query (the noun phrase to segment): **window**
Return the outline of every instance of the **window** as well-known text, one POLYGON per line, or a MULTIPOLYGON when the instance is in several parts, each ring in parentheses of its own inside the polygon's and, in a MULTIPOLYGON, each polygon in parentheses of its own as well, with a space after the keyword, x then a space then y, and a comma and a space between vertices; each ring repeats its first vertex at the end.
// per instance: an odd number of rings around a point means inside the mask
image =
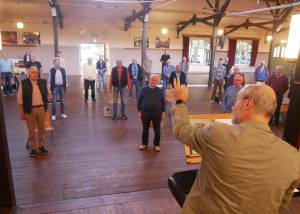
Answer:
POLYGON ((210 58, 210 44, 209 39, 201 38, 191 38, 190 41, 189 54, 190 58, 190 62, 192 63, 205 65, 209 64, 210 58))
POLYGON ((286 46, 283 44, 276 44, 278 45, 273 45, 275 46, 273 52, 273 57, 276 58, 284 58, 286 49, 286 46))
POLYGON ((250 40, 237 40, 236 50, 235 59, 235 64, 240 65, 246 65, 250 66, 251 57, 252 45, 252 41, 250 40))

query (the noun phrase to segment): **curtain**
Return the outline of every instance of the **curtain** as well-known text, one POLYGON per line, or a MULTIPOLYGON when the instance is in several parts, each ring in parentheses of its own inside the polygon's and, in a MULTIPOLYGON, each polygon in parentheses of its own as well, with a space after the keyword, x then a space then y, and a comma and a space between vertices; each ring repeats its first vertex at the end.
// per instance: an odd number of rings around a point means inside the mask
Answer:
POLYGON ((229 60, 228 64, 232 66, 234 66, 235 60, 236 47, 237 41, 236 39, 229 39, 228 55, 227 55, 229 60))
POLYGON ((259 44, 259 40, 252 40, 252 44, 251 57, 250 66, 255 66, 256 61, 257 57, 259 44))
POLYGON ((189 44, 190 38, 186 36, 183 36, 183 46, 182 53, 182 57, 186 57, 187 60, 189 60, 189 44))

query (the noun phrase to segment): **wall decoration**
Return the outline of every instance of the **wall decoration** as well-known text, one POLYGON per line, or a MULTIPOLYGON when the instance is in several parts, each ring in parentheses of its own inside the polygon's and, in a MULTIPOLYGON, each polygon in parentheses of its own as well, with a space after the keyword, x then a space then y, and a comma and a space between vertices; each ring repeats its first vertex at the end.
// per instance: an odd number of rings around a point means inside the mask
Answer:
POLYGON ((2 41, 2 45, 17 45, 18 43, 17 36, 17 32, 13 31, 2 31, 1 33, 2 41))
POLYGON ((170 48, 170 38, 162 38, 156 37, 155 48, 170 48))
POLYGON ((38 32, 24 32, 22 38, 23 38, 23 42, 26 44, 31 45, 40 45, 40 33, 38 32))
MULTIPOLYGON (((134 47, 136 48, 140 48, 142 45, 142 41, 141 37, 134 37, 134 47)), ((149 48, 149 37, 147 37, 146 40, 146 47, 149 48)))

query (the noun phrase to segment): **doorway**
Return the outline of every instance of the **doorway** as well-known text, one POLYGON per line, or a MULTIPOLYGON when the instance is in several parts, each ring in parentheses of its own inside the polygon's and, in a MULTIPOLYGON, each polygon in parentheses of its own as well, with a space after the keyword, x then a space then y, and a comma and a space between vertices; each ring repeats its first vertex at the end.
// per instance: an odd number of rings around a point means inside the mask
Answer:
MULTIPOLYGON (((87 62, 87 58, 90 57, 94 58, 93 59, 93 63, 96 64, 96 63, 99 59, 99 55, 102 55, 105 59, 106 57, 105 44, 80 44, 80 67, 81 68, 83 64, 87 62)), ((81 72, 80 70, 81 76, 82 74, 82 70, 80 68, 81 72)))

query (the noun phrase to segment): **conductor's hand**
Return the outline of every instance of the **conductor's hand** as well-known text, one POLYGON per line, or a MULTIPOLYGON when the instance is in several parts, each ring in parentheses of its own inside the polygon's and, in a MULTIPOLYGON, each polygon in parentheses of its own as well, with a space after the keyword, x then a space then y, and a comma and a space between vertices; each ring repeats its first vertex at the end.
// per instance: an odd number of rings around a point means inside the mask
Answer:
POLYGON ((140 118, 142 118, 142 114, 139 110, 137 113, 138 118, 142 119, 140 118))
POLYGON ((174 85, 171 89, 172 92, 175 99, 176 100, 181 100, 185 102, 187 101, 188 97, 188 91, 187 87, 183 84, 181 86, 180 81, 179 77, 178 79, 177 77, 174 81, 174 85))

